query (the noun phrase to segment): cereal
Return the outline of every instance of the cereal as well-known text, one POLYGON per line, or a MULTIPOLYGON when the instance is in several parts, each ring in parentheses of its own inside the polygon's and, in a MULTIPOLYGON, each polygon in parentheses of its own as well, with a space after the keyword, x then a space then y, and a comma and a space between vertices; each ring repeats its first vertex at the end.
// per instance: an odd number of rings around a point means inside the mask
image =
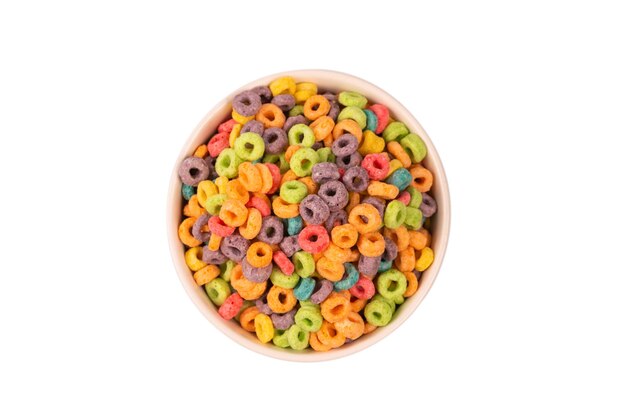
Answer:
POLYGON ((312 180, 318 184, 322 184, 326 182, 334 180, 339 180, 341 177, 337 165, 333 163, 329 162, 322 162, 315 165, 312 170, 312 180))
POLYGON ((254 317, 255 332, 257 337, 262 343, 266 343, 273 339, 274 333, 274 328, 271 319, 268 315, 260 313, 254 317))
POLYGON ((270 316, 275 329, 278 330, 286 330, 293 325, 294 321, 294 317, 297 310, 293 309, 286 313, 282 314, 278 314, 274 313, 270 316))
POLYGON ((322 252, 329 246, 329 237, 325 228, 318 225, 309 225, 302 230, 298 236, 298 245, 304 250, 314 254, 322 252))
POLYGON ((243 300, 238 293, 234 293, 227 297, 220 307, 218 311, 219 315, 224 319, 229 320, 234 318, 240 310, 243 304, 243 300))
POLYGON ((291 127, 288 132, 288 139, 290 145, 298 145, 302 147, 311 147, 315 143, 316 139, 313 130, 308 126, 304 124, 300 123, 301 124, 296 124, 291 127))
POLYGON ((422 201, 419 207, 424 217, 428 218, 432 216, 436 213, 437 209, 437 205, 435 200, 427 193, 422 193, 422 201))
POLYGON ((324 199, 318 195, 307 195, 300 203, 299 210, 300 215, 305 222, 310 225, 321 225, 326 221, 330 214, 330 208, 324 199))
POLYGON ((202 181, 208 179, 210 171, 208 165, 203 158, 195 157, 187 157, 181 164, 178 173, 183 184, 191 186, 197 186, 202 181))
POLYGON ((291 94, 281 94, 274 97, 270 102, 280 108, 283 112, 287 112, 293 108, 296 104, 296 98, 291 94))

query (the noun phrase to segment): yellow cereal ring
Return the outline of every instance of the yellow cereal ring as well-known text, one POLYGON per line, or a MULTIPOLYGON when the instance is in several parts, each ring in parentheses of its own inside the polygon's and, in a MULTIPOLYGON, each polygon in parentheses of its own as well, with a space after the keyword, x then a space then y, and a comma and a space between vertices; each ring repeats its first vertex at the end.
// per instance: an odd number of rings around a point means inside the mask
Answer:
POLYGON ((228 197, 228 198, 237 200, 241 202, 245 205, 249 200, 249 194, 247 188, 241 183, 239 179, 233 179, 228 182, 225 187, 225 193, 228 197))
POLYGON ((188 267, 194 272, 199 270, 208 265, 202 261, 202 254, 203 248, 199 246, 193 247, 188 249, 185 253, 185 261, 188 267))
POLYGON ((401 226, 395 229, 384 228, 383 233, 384 237, 391 239, 395 243, 398 248, 398 251, 402 251, 406 249, 410 244, 410 236, 408 231, 405 226, 401 226))
POLYGON ((417 260, 415 264, 415 269, 421 272, 426 270, 432 263, 434 259, 434 252, 430 247, 426 247, 420 251, 417 260))
POLYGON ((226 188, 225 190, 226 185, 229 181, 229 179, 228 178, 224 176, 220 176, 214 180, 215 185, 218 187, 218 191, 221 195, 226 193, 226 188))
POLYGON ((268 167, 264 164, 257 164, 261 179, 262 186, 259 192, 265 194, 266 194, 272 189, 273 183, 273 177, 271 172, 268 167))
POLYGON ((293 204, 290 204, 286 202, 279 196, 273 199, 272 208, 276 216, 283 219, 286 219, 298 216, 299 210, 299 206, 297 203, 293 204))
POLYGON ((306 102, 309 98, 317 94, 317 87, 314 83, 306 82, 301 82, 296 85, 296 91, 294 95, 297 104, 302 104, 306 102))
POLYGON ((258 308, 256 306, 252 306, 247 308, 240 313, 239 320, 240 324, 243 329, 249 332, 255 332, 255 325, 254 321, 256 316, 260 313, 258 308))
MULTIPOLYGON (((314 121, 319 118, 326 116, 330 110, 331 106, 329 101, 324 96, 320 95, 312 95, 304 101, 303 112, 305 117, 310 120, 314 121)), ((322 138, 328 135, 328 131, 323 137, 322 138)), ((332 118, 327 118, 330 119, 332 122, 332 118)), ((334 127, 334 121, 333 124, 334 127)))
POLYGON ((362 130, 357 122, 351 119, 345 119, 336 123, 333 129, 333 138, 336 139, 345 133, 349 133, 356 137, 360 145, 362 138, 363 134, 362 130))
POLYGON ((246 116, 241 115, 238 113, 233 109, 231 113, 232 118, 238 123, 242 125, 243 125, 250 121, 254 119, 254 116, 244 117, 246 116))
POLYGON ((408 272, 403 272, 407 280, 407 288, 404 294, 402 295, 405 297, 409 297, 416 293, 417 289, 418 291, 419 283, 417 277, 412 271, 406 271, 408 272))
POLYGON ((199 205, 205 208, 207 199, 212 196, 218 193, 218 189, 216 185, 212 181, 208 180, 204 180, 199 183, 197 187, 197 198, 199 205))
POLYGON ((356 244, 358 237, 358 231, 353 225, 349 224, 345 224, 334 227, 331 231, 331 237, 333 244, 340 248, 347 249, 351 248, 356 244))
POLYGON ((386 177, 384 178, 388 178, 394 172, 398 169, 403 167, 401 162, 397 159, 394 159, 389 162, 389 170, 386 177))
POLYGON ((333 282, 336 282, 342 279, 342 277, 345 271, 343 264, 338 264, 332 261, 328 257, 322 256, 316 263, 316 270, 319 274, 322 277, 333 282))
POLYGON ((191 231, 193 226, 197 219, 194 217, 190 217, 183 220, 178 229, 178 235, 181 242, 185 245, 189 247, 197 247, 203 243, 192 236, 191 231))
POLYGON ((195 150, 193 155, 196 157, 203 158, 208 154, 207 144, 202 144, 195 150))
POLYGON ((399 143, 395 141, 387 142, 387 149, 396 159, 400 161, 400 162, 404 168, 409 168, 411 165, 411 160, 409 155, 399 143))
POLYGON ((277 79, 271 82, 268 86, 274 97, 281 94, 289 94, 294 95, 296 91, 296 85, 295 81, 292 77, 288 76, 284 76, 277 79))
POLYGON ((198 196, 197 194, 192 196, 186 205, 184 206, 183 211, 184 215, 188 217, 192 217, 197 218, 204 214, 205 212, 204 208, 199 204, 198 196))
POLYGON ((260 109, 256 115, 256 120, 263 123, 265 129, 272 127, 282 128, 285 122, 285 116, 281 109, 277 106, 271 103, 267 103, 262 105, 260 109))
POLYGON ((220 250, 219 249, 222 239, 222 237, 221 237, 216 234, 212 234, 209 240, 208 245, 209 250, 214 251, 220 250))
POLYGON ((381 227, 382 221, 380 213, 373 205, 367 203, 363 203, 355 206, 349 213, 348 222, 355 227, 358 232, 362 234, 376 231, 381 227))
POLYGON ((233 199, 227 199, 223 204, 220 210, 219 215, 220 219, 227 225, 232 227, 236 227, 240 226, 244 224, 247 218, 248 214, 248 208, 241 201, 233 199))
POLYGON ((416 250, 421 250, 430 244, 430 233, 425 229, 423 228, 417 231, 413 230, 408 231, 409 237, 409 245, 416 250))
POLYGON ((254 322, 255 330, 257 338, 263 343, 271 341, 274 335, 274 327, 271 318, 267 315, 260 313, 254 317, 254 322))
POLYGON ((247 251, 246 258, 249 264, 253 267, 262 268, 260 267, 265 267, 272 262, 273 252, 270 246, 266 242, 257 241, 249 246, 247 251))
POLYGON ((258 209, 254 208, 248 208, 248 216, 245 223, 239 227, 239 232, 242 237, 246 239, 251 240, 257 236, 260 231, 262 224, 262 217, 261 213, 258 209))
POLYGON ((334 323, 336 329, 347 338, 350 338, 351 340, 355 340, 363 335, 365 325, 363 319, 360 314, 354 312, 350 312, 346 318, 342 320, 338 321, 334 323))
POLYGON ((333 119, 327 116, 321 116, 314 120, 309 126, 313 131, 315 137, 317 141, 320 141, 332 134, 332 131, 335 125, 335 123, 333 119))
POLYGON ((309 338, 309 344, 314 351, 320 352, 324 352, 328 351, 332 349, 333 348, 329 346, 321 343, 318 338, 316 332, 311 332, 309 338))
POLYGON ((391 200, 396 198, 399 194, 399 190, 397 186, 390 184, 378 181, 372 181, 368 186, 367 190, 370 195, 373 196, 382 198, 386 200, 391 200))
POLYGON ((384 151, 385 147, 385 142, 383 138, 378 136, 372 131, 367 130, 363 132, 363 139, 358 150, 359 153, 364 156, 368 154, 380 153, 384 151))
POLYGON ((333 324, 325 320, 322 324, 320 330, 316 332, 316 335, 319 341, 319 342, 332 348, 337 348, 341 346, 345 343, 346 337, 342 333, 338 332, 333 324))
POLYGON ((232 126, 234 127, 233 128, 229 135, 229 144, 230 148, 234 148, 234 145, 235 141, 239 136, 241 130, 243 126, 242 124, 236 124, 232 126))
POLYGON ((284 288, 274 285, 270 289, 267 295, 267 303, 270 308, 273 312, 281 314, 286 313, 293 309, 298 301, 293 294, 293 290, 284 288))
POLYGON ((376 257, 380 256, 384 253, 385 247, 385 242, 383 236, 378 232, 368 232, 370 233, 361 234, 357 242, 357 246, 361 254, 368 257, 376 257))
POLYGON ((242 163, 238 167, 239 180, 246 189, 251 192, 259 192, 263 186, 261 174, 259 170, 259 165, 253 164, 247 161, 242 163))
POLYGON ((397 269, 402 272, 411 271, 415 269, 416 258, 415 257, 415 251, 411 246, 402 251, 399 251, 394 263, 397 269))
POLYGON ((423 193, 427 192, 431 189, 433 182, 433 176, 431 172, 419 164, 417 164, 409 169, 410 174, 414 180, 411 184, 414 187, 419 191, 423 193))
POLYGON ((220 272, 219 266, 211 265, 207 265, 199 270, 195 272, 193 276, 195 281, 197 285, 201 286, 211 281, 219 276, 220 272))
POLYGON ((345 319, 351 311, 349 300, 343 296, 335 292, 333 292, 320 304, 322 317, 327 321, 333 323, 345 319))

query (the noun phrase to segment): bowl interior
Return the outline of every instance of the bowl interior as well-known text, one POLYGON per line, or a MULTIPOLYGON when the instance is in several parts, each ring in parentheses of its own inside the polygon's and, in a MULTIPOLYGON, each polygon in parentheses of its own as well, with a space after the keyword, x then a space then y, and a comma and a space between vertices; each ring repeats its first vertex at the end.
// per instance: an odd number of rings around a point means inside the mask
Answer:
POLYGON ((223 332, 231 338, 251 350, 276 358, 297 361, 320 361, 342 357, 364 349, 383 338, 402 324, 418 306, 431 287, 442 263, 448 240, 450 221, 450 207, 448 187, 444 171, 438 155, 427 134, 415 118, 397 101, 383 90, 364 80, 342 73, 324 70, 304 70, 286 72, 268 76, 255 81, 239 89, 223 100, 210 111, 199 124, 183 147, 176 161, 171 178, 167 206, 167 225, 170 250, 179 278, 190 297, 203 314, 223 332), (258 85, 266 85, 274 79, 284 75, 291 75, 298 81, 308 81, 316 83, 322 91, 354 90, 364 94, 370 101, 384 104, 388 107, 393 118, 405 123, 410 130, 421 136, 428 148, 428 154, 423 163, 434 175, 434 183, 430 193, 438 202, 438 210, 431 220, 432 246, 435 254, 434 263, 421 276, 418 291, 399 306, 390 324, 339 348, 322 353, 308 350, 301 352, 277 347, 271 344, 261 344, 254 335, 244 330, 236 322, 223 320, 201 286, 197 286, 184 260, 184 247, 178 238, 178 226, 182 220, 183 199, 180 191, 182 185, 177 174, 177 169, 183 159, 192 154, 197 147, 208 140, 216 130, 218 125, 230 116, 230 102, 233 96, 242 91, 258 85))

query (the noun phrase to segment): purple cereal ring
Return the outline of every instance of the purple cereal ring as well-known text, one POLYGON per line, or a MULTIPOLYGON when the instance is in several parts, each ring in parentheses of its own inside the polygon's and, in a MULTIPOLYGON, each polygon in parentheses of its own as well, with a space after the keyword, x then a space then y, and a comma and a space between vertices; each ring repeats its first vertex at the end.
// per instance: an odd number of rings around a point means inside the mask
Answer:
POLYGON ((330 280, 323 279, 316 282, 313 292, 310 298, 310 301, 315 304, 319 304, 323 302, 329 296, 333 289, 333 284, 330 280))
POLYGON ((385 244, 385 249, 381 257, 382 262, 383 261, 391 261, 395 260, 398 254, 398 248, 395 242, 390 239, 386 237, 384 238, 385 244))
POLYGON ((232 260, 237 262, 241 262, 246 255, 246 253, 250 245, 249 241, 238 234, 232 234, 228 236, 223 238, 220 245, 220 251, 227 257, 232 260))
POLYGON ((437 204, 434 198, 430 196, 430 195, 426 193, 422 193, 422 200, 421 204, 419 208, 422 211, 423 217, 431 217, 436 213, 437 209, 437 204))
POLYGON ((267 315, 271 315, 273 312, 269 306, 267 302, 267 293, 255 301, 255 305, 259 311, 259 312, 264 314, 267 315))
POLYGON ((296 104, 296 100, 294 96, 290 94, 281 94, 274 97, 271 102, 273 104, 280 108, 283 112, 287 112, 293 108, 296 104))
POLYGON ((282 152, 287 148, 288 142, 288 137, 284 130, 276 127, 272 127, 265 130, 262 136, 265 144, 265 149, 266 153, 271 154, 278 154, 282 152))
POLYGON ((321 198, 325 201, 331 211, 335 211, 343 208, 347 205, 349 200, 349 196, 346 188, 342 182, 335 180, 324 183, 320 187, 318 193, 321 198))
POLYGON ((287 257, 290 257, 298 251, 302 250, 298 242, 298 235, 294 235, 290 236, 284 238, 282 242, 279 245, 280 248, 287 257))
POLYGON ((219 265, 227 261, 229 259, 219 251, 211 251, 206 245, 203 249, 202 257, 202 261, 208 264, 219 265))
POLYGON ((345 133, 335 140, 332 144, 331 149, 334 155, 338 157, 344 157, 352 154, 356 152, 358 148, 358 142, 357 138, 353 134, 345 133))
POLYGON ((250 90, 238 94, 233 98, 232 105, 233 109, 239 114, 246 117, 254 116, 259 110, 262 104, 260 96, 256 93, 250 90))
POLYGON ((336 102, 337 101, 337 97, 334 93, 328 92, 324 93, 321 95, 326 98, 330 103, 336 102))
POLYGON ((336 163, 338 167, 346 170, 351 167, 360 166, 362 160, 362 156, 357 151, 351 154, 346 156, 336 158, 336 163))
POLYGON ((241 263, 243 276, 252 282, 259 283, 264 282, 268 280, 271 274, 273 268, 273 264, 271 263, 264 267, 260 268, 253 267, 244 257, 241 263))
POLYGON ((330 209, 326 202, 318 195, 311 194, 305 197, 299 204, 299 212, 301 217, 307 224, 314 225, 321 225, 326 221, 330 214, 330 209))
POLYGON ((274 216, 268 216, 263 219, 261 228, 259 234, 257 235, 257 239, 264 242, 268 244, 278 244, 282 241, 284 234, 284 226, 282 222, 278 217, 274 216))
POLYGON ((335 226, 342 225, 348 223, 348 216, 346 211, 342 209, 342 210, 335 211, 331 212, 328 218, 325 223, 325 228, 330 232, 335 226))
POLYGON ((240 132, 240 134, 246 133, 249 132, 257 133, 258 135, 263 136, 264 130, 264 124, 256 120, 251 120, 244 124, 240 132))
POLYGON ((283 126, 284 131, 287 132, 295 125, 298 124, 303 124, 308 125, 310 122, 307 118, 302 115, 298 115, 296 116, 292 116, 287 118, 283 126))
POLYGON ((310 147, 314 150, 317 150, 323 147, 324 147, 324 145, 322 141, 317 141, 310 147))
POLYGON ((336 102, 331 102, 331 107, 329 113, 326 115, 328 116, 336 122, 341 109, 340 108, 339 104, 336 102))
POLYGON ((193 156, 185 159, 181 164, 178 171, 179 176, 184 184, 191 186, 195 186, 202 181, 208 179, 210 172, 209 166, 205 160, 198 157, 193 156))
POLYGON ((333 163, 329 162, 323 162, 314 165, 312 171, 312 180, 317 183, 320 184, 333 180, 339 180, 340 174, 337 165, 333 163))
POLYGON ((272 94, 270 89, 266 86, 258 86, 251 89, 252 92, 257 94, 260 96, 262 103, 268 103, 270 102, 272 98, 272 94))
POLYGON ((362 274, 370 278, 374 278, 378 271, 381 261, 381 256, 373 257, 369 257, 361 255, 359 259, 358 266, 358 271, 362 274))
POLYGON ((367 189, 369 182, 369 177, 367 171, 363 167, 358 166, 352 167, 346 170, 342 178, 342 181, 348 191, 361 193, 367 189))
POLYGON ((203 158, 209 168, 209 175, 208 179, 211 180, 217 179, 218 175, 215 168, 215 164, 216 158, 212 157, 208 154, 203 158))
POLYGON ((211 232, 207 231, 202 231, 202 228, 207 226, 210 215, 206 211, 199 217, 198 217, 192 228, 192 236, 196 239, 202 242, 208 242, 211 236, 211 232))
POLYGON ((379 212, 382 219, 384 217, 385 205, 385 201, 379 198, 371 196, 366 197, 368 198, 363 199, 360 203, 366 203, 370 204, 376 208, 379 212))
POLYGON ((280 314, 272 313, 271 315, 271 319, 275 329, 281 330, 285 330, 289 328, 294 322, 294 318, 296 313, 296 309, 292 309, 292 310, 284 314, 280 314))

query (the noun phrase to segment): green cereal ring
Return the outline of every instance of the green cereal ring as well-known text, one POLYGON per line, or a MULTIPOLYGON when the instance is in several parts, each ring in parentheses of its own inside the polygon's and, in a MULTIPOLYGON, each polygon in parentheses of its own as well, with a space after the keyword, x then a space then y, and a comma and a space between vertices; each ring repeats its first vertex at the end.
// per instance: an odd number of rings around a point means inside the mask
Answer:
POLYGON ((292 257, 292 261, 294 265, 296 274, 301 277, 310 277, 315 271, 315 262, 313 257, 310 253, 303 251, 297 251, 292 257))
POLYGON ((404 137, 410 132, 404 123, 395 121, 389 124, 384 130, 382 135, 386 142, 397 141, 404 137))
POLYGON ((332 152, 332 151, 330 147, 322 147, 324 148, 320 148, 316 151, 317 153, 319 158, 319 162, 335 162, 335 156, 332 152))
POLYGON ((404 137, 400 140, 400 144, 408 154, 410 158, 413 163, 419 163, 426 157, 427 153, 427 149, 425 144, 421 138, 416 133, 410 133, 404 137))
POLYGON ((297 312, 294 318, 296 324, 303 330, 310 332, 317 332, 321 327, 323 322, 323 318, 319 309, 317 309, 311 306, 306 306, 300 308, 297 312))
POLYGON ((366 114, 359 107, 353 106, 348 106, 343 109, 339 114, 336 121, 340 121, 346 119, 352 119, 357 122, 357 123, 361 129, 365 129, 367 120, 366 114))
POLYGON ((254 132, 247 132, 240 135, 234 142, 234 149, 237 156, 246 161, 254 161, 262 158, 265 152, 265 143, 262 137, 258 134, 254 132))
POLYGON ((403 303, 404 299, 403 295, 406 291, 407 287, 407 280, 405 275, 396 269, 390 269, 380 274, 376 280, 376 289, 381 296, 397 304, 403 303))
POLYGON ((303 114, 303 105, 295 105, 288 113, 288 117, 298 116, 299 115, 303 114))
POLYGON ((415 188, 413 186, 409 186, 407 189, 411 197, 410 201, 408 205, 410 207, 415 208, 419 208, 422 202, 422 194, 415 188))
POLYGON ((278 267, 274 267, 270 275, 270 279, 273 284, 280 287, 287 289, 293 289, 297 284, 300 278, 295 272, 290 275, 285 275, 278 267))
POLYGON ((319 304, 315 304, 308 299, 307 300, 303 300, 299 301, 301 307, 305 308, 313 308, 319 311, 321 309, 319 304))
POLYGON ((301 148, 294 153, 291 157, 290 162, 290 167, 293 172, 299 177, 303 177, 308 176, 312 173, 313 166, 319 162, 319 157, 315 150, 311 148, 301 148))
POLYGON ((421 210, 413 207, 406 207, 406 214, 405 225, 412 229, 417 229, 421 228, 423 216, 421 210))
POLYGON ((338 102, 346 107, 350 106, 354 106, 363 109, 367 104, 367 98, 361 94, 356 92, 351 92, 345 91, 338 94, 338 102))
POLYGON ((389 305, 382 300, 373 298, 364 308, 364 314, 365 318, 368 323, 379 327, 387 325, 391 321, 393 313, 389 305))
POLYGON ((210 282, 205 285, 205 290, 211 301, 217 306, 221 306, 228 297, 230 296, 231 292, 229 285, 224 279, 220 278, 215 278, 210 282))
POLYGON ((264 156, 263 161, 265 163, 271 163, 276 165, 279 167, 281 174, 283 174, 290 169, 289 163, 287 161, 284 152, 280 154, 268 154, 264 156))
POLYGON ((205 204, 205 209, 212 215, 217 215, 219 212, 223 204, 229 197, 225 194, 215 194, 217 195, 210 196, 207 200, 205 204))
POLYGON ((291 348, 295 350, 302 350, 308 347, 309 343, 309 332, 302 329, 298 326, 294 324, 286 331, 288 341, 291 348))
POLYGON ((311 147, 315 143, 316 139, 312 129, 308 126, 304 124, 300 123, 292 126, 289 130, 288 135, 289 145, 297 145, 303 147, 311 147))
POLYGON ((390 307, 393 316, 396 310, 396 304, 392 301, 389 300, 385 298, 381 295, 377 293, 371 300, 377 300, 381 301, 385 303, 390 307))
POLYGON ((273 344, 279 347, 284 348, 288 348, 289 344, 287 336, 287 331, 285 330, 281 330, 275 329, 275 331, 274 336, 272 340, 273 344))
POLYGON ((220 277, 222 277, 226 282, 230 282, 230 279, 232 272, 233 269, 236 265, 235 261, 229 260, 224 263, 220 265, 220 277))
POLYGON ((396 229, 404 223, 406 219, 406 206, 401 201, 397 200, 392 200, 387 206, 384 213, 384 223, 386 227, 392 229, 396 229))
POLYGON ((308 194, 308 190, 305 184, 297 180, 291 180, 293 181, 288 181, 282 184, 280 188, 280 197, 288 203, 294 204, 300 202, 308 194))
POLYGON ((226 148, 221 152, 217 158, 215 163, 215 167, 216 171, 219 176, 224 176, 230 179, 235 178, 238 174, 238 167, 243 161, 236 153, 234 149, 230 148, 226 148))

